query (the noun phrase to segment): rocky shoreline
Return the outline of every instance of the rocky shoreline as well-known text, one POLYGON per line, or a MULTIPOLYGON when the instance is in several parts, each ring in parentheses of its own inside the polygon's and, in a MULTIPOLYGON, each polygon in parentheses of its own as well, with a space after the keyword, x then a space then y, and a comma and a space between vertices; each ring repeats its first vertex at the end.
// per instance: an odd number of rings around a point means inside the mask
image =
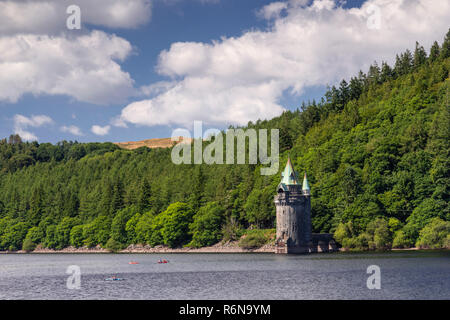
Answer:
MULTIPOLYGON (((220 243, 208 247, 194 248, 185 247, 181 248, 170 248, 162 245, 154 247, 147 245, 133 244, 122 250, 115 252, 118 253, 140 253, 144 254, 149 253, 275 253, 275 244, 267 244, 259 248, 251 249, 244 249, 239 246, 237 241, 234 242, 220 243)), ((110 250, 103 248, 99 245, 91 248, 85 247, 76 248, 71 246, 60 250, 45 248, 38 246, 33 252, 27 252, 23 250, 15 251, 0 251, 0 254, 80 254, 91 253, 95 254, 102 253, 112 253, 110 250)), ((394 248, 388 251, 400 251, 433 250, 429 249, 413 247, 414 248, 402 248, 404 249, 394 248)), ((340 248, 336 251, 347 252, 352 252, 344 249, 340 248)))
MULTIPOLYGON (((152 247, 148 245, 131 245, 124 249, 116 252, 119 253, 275 253, 275 246, 272 244, 267 244, 259 248, 253 249, 244 249, 238 246, 238 242, 228 242, 226 243, 219 243, 213 246, 198 248, 191 248, 187 247, 179 248, 170 248, 166 246, 160 246, 152 247)), ((23 250, 15 251, 0 251, 1 254, 14 253, 45 254, 50 254, 54 253, 58 254, 63 253, 72 254, 83 253, 111 253, 111 251, 101 247, 98 245, 92 248, 84 247, 77 248, 73 247, 68 247, 60 250, 38 247, 33 252, 27 252, 23 250)))

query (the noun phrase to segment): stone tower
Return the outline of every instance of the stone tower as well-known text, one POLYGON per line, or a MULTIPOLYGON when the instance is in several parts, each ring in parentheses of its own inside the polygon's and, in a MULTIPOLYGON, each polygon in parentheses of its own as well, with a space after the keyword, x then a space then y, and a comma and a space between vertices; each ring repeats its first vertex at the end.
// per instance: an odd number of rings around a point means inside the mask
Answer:
POLYGON ((311 210, 310 187, 305 173, 302 186, 300 184, 297 175, 289 158, 282 175, 282 179, 277 188, 277 195, 275 196, 276 214, 276 253, 306 253, 311 252, 312 245, 311 222, 311 210))

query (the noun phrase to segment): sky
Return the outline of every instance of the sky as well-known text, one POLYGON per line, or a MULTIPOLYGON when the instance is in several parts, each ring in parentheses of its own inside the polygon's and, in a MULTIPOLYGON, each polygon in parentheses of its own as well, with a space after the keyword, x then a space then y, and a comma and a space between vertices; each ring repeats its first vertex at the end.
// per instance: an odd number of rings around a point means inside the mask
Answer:
POLYGON ((96 0, 0 0, 0 139, 17 132, 24 140, 55 143, 62 140, 86 142, 103 141, 117 142, 169 137, 176 128, 192 129, 194 121, 202 121, 205 128, 225 129, 230 125, 244 125, 251 121, 276 117, 286 110, 294 110, 304 101, 321 98, 326 88, 367 69, 375 61, 386 61, 392 65, 396 54, 408 49, 413 50, 417 40, 428 50, 436 39, 441 43, 450 26, 450 0, 285 0, 96 0), (72 21, 74 12, 67 9, 72 4, 80 9, 80 29, 68 29, 67 20, 72 21))

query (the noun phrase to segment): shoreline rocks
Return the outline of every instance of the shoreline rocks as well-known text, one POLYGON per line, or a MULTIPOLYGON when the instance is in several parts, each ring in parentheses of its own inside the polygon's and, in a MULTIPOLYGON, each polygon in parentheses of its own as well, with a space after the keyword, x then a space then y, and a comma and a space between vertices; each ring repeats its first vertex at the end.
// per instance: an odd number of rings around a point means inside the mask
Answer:
MULTIPOLYGON (((118 253, 275 253, 275 246, 272 244, 267 244, 259 248, 253 249, 244 249, 238 246, 238 241, 234 242, 220 243, 208 247, 194 248, 185 247, 179 248, 170 248, 166 246, 159 245, 159 246, 152 247, 148 245, 133 244, 122 250, 115 252, 118 253)), ((22 253, 37 254, 51 254, 58 253, 56 254, 65 253, 73 254, 80 253, 111 253, 110 250, 103 248, 99 245, 92 248, 84 247, 76 248, 71 246, 60 250, 45 248, 38 246, 33 252, 27 252, 23 250, 15 251, 0 251, 3 254, 11 253, 24 254, 22 253)))

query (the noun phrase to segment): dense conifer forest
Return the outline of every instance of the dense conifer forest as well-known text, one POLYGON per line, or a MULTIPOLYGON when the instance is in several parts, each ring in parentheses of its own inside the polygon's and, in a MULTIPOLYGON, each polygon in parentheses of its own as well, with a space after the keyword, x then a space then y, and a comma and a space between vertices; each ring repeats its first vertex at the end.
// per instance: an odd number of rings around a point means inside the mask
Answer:
MULTIPOLYGON (((414 52, 407 50, 397 56, 395 65, 373 63, 368 70, 329 88, 321 101, 303 102, 296 111, 287 111, 277 118, 250 122, 246 128, 280 128, 280 173, 289 154, 297 171, 307 171, 311 187, 313 232, 331 232, 342 246, 354 250, 398 248, 417 246, 431 248, 450 247, 450 215, 449 198, 450 176, 450 79, 450 31, 440 46, 436 41, 428 51, 417 43, 414 52)), ((16 134, 0 141, 0 250, 32 250, 37 246, 59 249, 69 246, 79 247, 100 245, 115 250, 134 244, 202 247, 223 240, 237 240, 245 233, 255 246, 264 243, 266 233, 259 230, 275 228, 275 208, 273 201, 280 175, 260 176, 260 165, 175 165, 170 161, 171 149, 148 149, 124 150, 111 143, 83 143, 62 141, 54 145, 48 143, 24 142, 16 134)))

